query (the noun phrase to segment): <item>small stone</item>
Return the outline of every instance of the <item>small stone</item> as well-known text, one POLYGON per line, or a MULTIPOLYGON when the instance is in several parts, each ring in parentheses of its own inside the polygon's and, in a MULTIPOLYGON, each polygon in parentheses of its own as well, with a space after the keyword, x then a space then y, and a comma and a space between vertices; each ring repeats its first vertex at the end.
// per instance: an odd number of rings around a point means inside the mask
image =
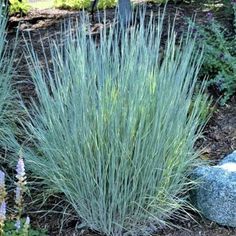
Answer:
POLYGON ((236 163, 236 150, 233 153, 225 157, 218 165, 214 166, 202 166, 197 168, 193 173, 193 179, 199 179, 200 183, 196 189, 193 193, 193 200, 195 205, 205 217, 219 224, 227 226, 236 227, 236 163))

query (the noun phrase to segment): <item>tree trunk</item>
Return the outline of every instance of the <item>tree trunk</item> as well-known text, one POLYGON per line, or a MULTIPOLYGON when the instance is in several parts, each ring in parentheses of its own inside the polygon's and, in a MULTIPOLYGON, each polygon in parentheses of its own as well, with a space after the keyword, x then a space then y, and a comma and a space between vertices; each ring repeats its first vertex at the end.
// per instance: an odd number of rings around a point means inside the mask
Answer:
POLYGON ((130 24, 132 15, 131 1, 129 0, 118 0, 118 14, 120 23, 122 26, 126 26, 130 24))

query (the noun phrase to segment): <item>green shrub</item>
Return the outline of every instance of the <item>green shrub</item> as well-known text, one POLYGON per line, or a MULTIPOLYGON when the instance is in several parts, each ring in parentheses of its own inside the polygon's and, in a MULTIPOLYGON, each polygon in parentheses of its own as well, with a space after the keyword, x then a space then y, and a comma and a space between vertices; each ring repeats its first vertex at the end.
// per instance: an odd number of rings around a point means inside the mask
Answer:
POLYGON ((213 86, 219 90, 223 95, 221 102, 223 104, 235 93, 236 89, 236 36, 236 2, 232 2, 234 13, 234 30, 230 32, 223 26, 215 20, 212 13, 207 13, 207 23, 199 25, 193 25, 193 29, 196 33, 200 43, 200 47, 204 47, 205 54, 204 57, 205 57, 201 73, 203 76, 207 76, 209 79, 209 86, 213 86))
MULTIPOLYGON (((54 3, 57 8, 70 9, 78 10, 81 9, 89 9, 91 6, 91 1, 89 0, 54 0, 54 3)), ((100 9, 111 8, 115 6, 117 2, 117 0, 99 0, 98 3, 98 8, 100 9)))
MULTIPOLYGON (((65 9, 71 9, 75 10, 84 9, 89 9, 91 6, 91 0, 54 0, 54 3, 55 7, 65 9)), ((98 6, 97 4, 98 9, 112 8, 116 6, 118 1, 116 0, 98 0, 98 6)), ((164 3, 167 1, 165 0, 152 0, 150 2, 160 3, 164 3)))
POLYGON ((31 139, 29 147, 25 146, 24 151, 27 163, 32 172, 42 179, 45 186, 45 194, 49 188, 51 194, 62 194, 73 207, 84 225, 105 234, 119 236, 126 232, 143 235, 148 234, 151 225, 161 225, 178 210, 187 205, 187 192, 193 184, 188 177, 192 169, 197 163, 198 152, 194 148, 194 144, 201 131, 201 112, 205 107, 207 99, 202 96, 203 86, 192 102, 192 97, 201 63, 201 54, 195 50, 195 42, 190 37, 176 46, 176 37, 174 31, 170 29, 164 52, 164 58, 161 57, 160 48, 162 33, 162 17, 156 23, 152 18, 146 29, 142 17, 139 24, 123 32, 116 28, 104 29, 98 34, 99 46, 89 33, 86 23, 76 27, 76 32, 70 27, 64 39, 50 43, 52 63, 48 70, 42 68, 35 52, 31 50, 31 59, 29 63, 38 98, 30 108, 24 107, 30 116, 25 122, 26 133, 31 139))
POLYGON ((91 4, 90 0, 56 0, 54 1, 55 7, 65 9, 75 9, 73 10, 80 9, 85 9, 89 8, 91 4))
POLYGON ((27 14, 30 8, 30 6, 28 0, 22 0, 21 2, 18 0, 10 0, 11 5, 10 6, 10 12, 11 16, 13 14, 20 13, 27 14))

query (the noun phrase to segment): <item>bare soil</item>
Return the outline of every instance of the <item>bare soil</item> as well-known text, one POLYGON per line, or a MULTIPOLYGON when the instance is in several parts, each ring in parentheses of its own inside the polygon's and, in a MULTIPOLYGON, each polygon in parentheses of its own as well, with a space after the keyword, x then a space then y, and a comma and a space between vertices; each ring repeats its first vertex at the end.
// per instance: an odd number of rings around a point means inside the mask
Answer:
MULTIPOLYGON (((19 29, 19 34, 15 60, 16 72, 15 80, 17 82, 17 87, 23 97, 28 101, 31 96, 35 97, 34 87, 30 80, 29 71, 24 56, 26 41, 29 41, 29 33, 31 39, 32 45, 37 52, 42 63, 46 60, 42 52, 41 43, 42 41, 45 47, 46 57, 49 53, 49 45, 48 38, 56 37, 61 31, 61 27, 69 18, 74 19, 78 17, 80 13, 76 11, 56 10, 34 10, 25 17, 13 16, 10 20, 8 26, 9 30, 8 37, 11 47, 16 37, 16 29, 19 29)), ((205 129, 204 134, 198 145, 204 148, 203 158, 210 160, 215 164, 226 155, 236 149, 236 114, 235 97, 230 102, 223 107, 216 105, 215 111, 205 129)), ((183 227, 180 229, 163 229, 152 236, 200 236, 219 236, 236 235, 236 229, 224 227, 218 225, 205 219, 195 216, 196 222, 191 218, 176 223, 178 227, 183 227)), ((194 14, 197 14, 197 21, 204 22, 206 18, 204 10, 197 5, 190 4, 178 5, 170 4, 167 8, 167 16, 173 18, 177 11, 176 23, 177 27, 180 31, 185 29, 184 17, 190 17, 194 14)), ((51 214, 44 217, 41 214, 37 215, 32 214, 33 224, 42 228, 46 227, 52 236, 59 235, 60 217, 55 214, 51 214)), ((60 235, 71 236, 76 235, 91 236, 99 235, 84 229, 78 233, 74 229, 77 220, 71 220, 66 223, 66 226, 60 235)), ((157 13, 160 6, 153 4, 147 4, 147 16, 152 12, 157 13)), ((96 13, 95 20, 92 24, 92 28, 95 32, 101 25, 98 21, 98 13, 96 13)), ((229 28, 232 22, 221 14, 218 14, 218 18, 222 20, 229 28)), ((110 9, 106 11, 107 21, 112 20, 114 16, 114 9, 110 9)))

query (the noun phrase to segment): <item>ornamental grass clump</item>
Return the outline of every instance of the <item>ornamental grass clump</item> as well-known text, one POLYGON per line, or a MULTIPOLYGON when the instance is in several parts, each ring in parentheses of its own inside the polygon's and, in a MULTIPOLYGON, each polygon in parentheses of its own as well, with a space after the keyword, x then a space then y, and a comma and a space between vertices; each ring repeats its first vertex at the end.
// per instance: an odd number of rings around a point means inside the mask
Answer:
MULTIPOLYGON (((6 139, 12 138, 14 133, 18 132, 15 122, 16 118, 16 113, 19 114, 16 110, 16 94, 15 90, 12 85, 13 67, 14 49, 16 45, 15 43, 12 49, 13 50, 9 50, 8 43, 6 36, 7 32, 6 31, 7 19, 6 15, 7 15, 5 6, 1 2, 0 7, 0 146, 1 148, 5 147, 6 143, 6 139)), ((1 162, 2 157, 0 157, 1 162)))
POLYGON ((201 86, 193 102, 192 98, 202 60, 201 53, 195 50, 195 43, 190 34, 186 40, 181 39, 177 40, 174 28, 169 27, 164 48, 161 49, 163 16, 160 16, 157 23, 153 18, 147 25, 141 16, 140 23, 125 30, 113 27, 102 29, 94 40, 87 23, 78 24, 74 30, 71 25, 58 41, 50 41, 51 60, 46 69, 42 68, 36 53, 31 47, 31 59, 29 63, 38 98, 27 110, 29 118, 25 124, 25 130, 31 139, 29 147, 25 147, 25 156, 31 172, 43 179, 46 188, 50 189, 50 194, 60 194, 70 203, 81 220, 82 225, 104 234, 118 236, 123 234, 146 235, 156 227, 165 223, 169 217, 177 217, 176 211, 180 212, 187 203, 187 192, 193 184, 188 177, 197 162, 199 152, 194 149, 194 143, 199 136, 202 128, 201 111, 207 102, 202 100, 203 86, 201 86))

